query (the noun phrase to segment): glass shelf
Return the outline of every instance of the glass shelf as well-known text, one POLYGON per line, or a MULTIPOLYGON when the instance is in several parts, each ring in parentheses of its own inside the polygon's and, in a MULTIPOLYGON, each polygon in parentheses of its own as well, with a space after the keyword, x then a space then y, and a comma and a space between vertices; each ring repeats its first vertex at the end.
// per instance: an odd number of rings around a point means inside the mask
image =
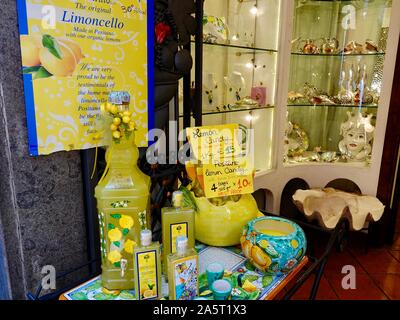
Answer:
MULTIPOLYGON (((287 120, 285 136, 285 157, 296 164, 314 164, 315 156, 308 156, 317 148, 343 154, 343 158, 349 160, 342 165, 351 165, 352 159, 359 159, 361 167, 368 165, 373 146, 373 138, 378 108, 377 100, 370 104, 366 103, 370 99, 365 99, 364 104, 351 102, 346 104, 326 103, 324 99, 318 100, 319 96, 335 97, 344 87, 356 93, 356 90, 373 92, 374 96, 381 92, 390 18, 390 2, 385 0, 331 1, 295 0, 290 67, 288 92, 303 95, 297 100, 287 100, 287 120), (337 48, 334 53, 323 53, 322 44, 333 45, 337 48), (313 51, 316 47, 320 49, 320 53, 311 54, 303 52, 303 44, 313 51), (369 51, 368 41, 372 42, 379 49, 369 51), (354 51, 346 53, 342 51, 347 46, 354 47, 354 51), (294 155, 298 155, 300 159, 289 159, 294 155), (305 39, 314 40, 310 42, 305 39)), ((337 166, 343 162, 331 162, 337 166)))
MULTIPOLYGON (((265 48, 261 48, 248 46, 229 44, 213 43, 207 42, 203 42, 204 47, 205 46, 218 47, 228 48, 237 49, 249 50, 257 52, 275 53, 279 52, 277 50, 273 49, 265 48)), ((193 40, 190 42, 195 43, 193 40)))
MULTIPOLYGON (((214 111, 210 111, 204 110, 202 113, 202 115, 224 114, 231 113, 241 112, 245 112, 257 110, 273 109, 275 107, 273 106, 259 106, 255 107, 242 107, 231 109, 220 111, 216 110, 214 111)), ((180 117, 183 117, 183 115, 180 115, 180 117)))
POLYGON ((294 56, 299 56, 326 57, 354 57, 361 56, 359 57, 368 56, 374 56, 374 57, 379 56, 383 56, 386 54, 383 52, 370 53, 352 54, 341 54, 343 53, 327 54, 322 53, 316 54, 309 54, 298 52, 292 52, 291 55, 294 56))
POLYGON ((315 104, 317 105, 311 104, 289 104, 286 106, 291 107, 324 107, 343 108, 363 108, 374 109, 378 108, 378 105, 377 104, 365 105, 353 105, 335 104, 315 104))

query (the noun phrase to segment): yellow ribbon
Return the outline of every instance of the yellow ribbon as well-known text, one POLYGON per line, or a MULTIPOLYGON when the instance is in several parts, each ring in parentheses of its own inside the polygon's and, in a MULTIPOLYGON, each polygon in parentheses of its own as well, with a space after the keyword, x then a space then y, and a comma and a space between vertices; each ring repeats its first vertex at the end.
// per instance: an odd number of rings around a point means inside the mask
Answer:
POLYGON ((99 185, 102 182, 109 170, 110 165, 108 164, 110 164, 110 160, 112 151, 112 147, 111 149, 110 147, 107 153, 106 164, 107 162, 106 167, 104 171, 102 176, 99 181, 99 185))

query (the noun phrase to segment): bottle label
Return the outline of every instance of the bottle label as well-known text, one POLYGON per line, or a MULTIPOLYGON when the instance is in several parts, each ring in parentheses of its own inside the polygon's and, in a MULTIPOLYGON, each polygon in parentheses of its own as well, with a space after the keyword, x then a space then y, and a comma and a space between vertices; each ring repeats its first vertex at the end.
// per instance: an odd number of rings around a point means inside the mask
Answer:
POLYGON ((138 274, 136 275, 138 278, 138 288, 137 288, 140 298, 140 300, 153 299, 159 298, 158 293, 158 281, 157 274, 158 276, 157 263, 157 254, 156 250, 149 250, 149 251, 137 253, 136 256, 138 274))
POLYGON ((180 236, 183 236, 188 237, 188 224, 186 221, 185 223, 181 223, 171 224, 170 227, 170 249, 171 253, 175 253, 176 251, 176 238, 180 236))
POLYGON ((173 283, 175 287, 174 293, 175 297, 172 298, 175 300, 192 300, 198 296, 198 260, 197 256, 189 256, 178 260, 173 263, 173 283))

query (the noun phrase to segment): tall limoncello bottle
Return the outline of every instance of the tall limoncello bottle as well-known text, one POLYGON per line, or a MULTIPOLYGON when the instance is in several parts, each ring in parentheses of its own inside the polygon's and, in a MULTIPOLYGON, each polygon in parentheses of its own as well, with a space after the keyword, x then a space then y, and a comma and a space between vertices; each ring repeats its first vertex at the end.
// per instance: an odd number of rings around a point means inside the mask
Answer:
POLYGON ((109 101, 105 106, 105 110, 112 118, 112 123, 110 129, 112 136, 112 142, 106 153, 107 166, 105 173, 95 189, 99 216, 101 239, 102 271, 102 283, 105 288, 111 290, 134 289, 133 250, 140 242, 140 231, 148 228, 150 203, 149 191, 150 187, 150 178, 140 171, 137 165, 139 151, 135 144, 134 126, 129 109, 130 94, 123 92, 112 92, 109 97, 109 101))
POLYGON ((177 237, 182 236, 188 238, 188 247, 193 248, 195 243, 194 230, 195 214, 193 209, 189 207, 184 207, 183 202, 183 195, 182 191, 174 191, 172 199, 172 203, 173 207, 166 207, 162 208, 162 246, 163 268, 163 272, 167 280, 168 278, 168 255, 177 251, 176 242, 177 237))

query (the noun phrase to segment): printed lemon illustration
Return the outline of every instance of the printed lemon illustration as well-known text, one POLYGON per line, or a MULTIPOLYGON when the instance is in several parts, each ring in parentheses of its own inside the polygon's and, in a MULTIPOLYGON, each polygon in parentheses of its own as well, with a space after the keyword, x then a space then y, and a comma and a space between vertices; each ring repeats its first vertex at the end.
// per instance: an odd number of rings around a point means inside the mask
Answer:
POLYGON ((72 50, 78 62, 79 63, 84 56, 81 48, 78 43, 77 43, 70 39, 65 37, 61 37, 57 38, 58 42, 64 43, 66 45, 72 50))
POLYGON ((120 226, 124 229, 131 229, 134 224, 134 221, 132 217, 126 215, 122 215, 122 216, 119 220, 119 222, 120 226))
POLYGON ((113 250, 115 251, 111 251, 108 255, 108 260, 113 264, 120 261, 121 260, 121 256, 120 252, 113 250))
POLYGON ((115 296, 119 295, 121 291, 119 290, 108 290, 107 288, 103 287, 102 288, 102 292, 105 294, 115 296))
POLYGON ((31 67, 40 65, 40 61, 39 54, 40 48, 36 40, 33 36, 26 35, 22 35, 24 36, 21 36, 21 49, 22 61, 22 65, 26 67, 31 67))
POLYGON ((299 245, 297 240, 296 239, 292 239, 291 242, 292 247, 296 249, 298 246, 299 245))
POLYGON ((134 247, 137 245, 136 242, 129 239, 127 240, 126 241, 124 245, 124 250, 130 254, 134 253, 133 252, 134 247))
POLYGON ((257 287, 252 283, 248 280, 246 280, 243 285, 242 287, 245 291, 249 292, 253 292, 257 290, 257 287))
POLYGON ((154 296, 155 294, 154 295, 153 290, 147 289, 149 290, 145 290, 143 294, 143 297, 146 298, 150 298, 154 296))
POLYGON ((265 249, 265 248, 269 247, 267 246, 269 245, 267 240, 263 239, 259 241, 259 245, 260 247, 265 249))
POLYGON ((109 239, 113 242, 115 241, 119 241, 120 240, 122 236, 122 232, 118 229, 111 229, 113 230, 109 230, 108 235, 109 239))
POLYGON ((64 77, 72 75, 83 56, 78 44, 77 44, 71 40, 67 40, 64 38, 54 38, 46 34, 43 39, 44 47, 40 49, 39 54, 40 61, 43 67, 50 73, 55 76, 64 77))
POLYGON ((271 265, 272 261, 270 257, 260 248, 257 246, 253 246, 251 249, 251 257, 254 263, 259 269, 264 270, 265 270, 271 265))
POLYGON ((249 258, 251 255, 252 244, 251 243, 249 240, 246 240, 246 236, 241 236, 240 240, 242 247, 243 252, 245 256, 249 258))

